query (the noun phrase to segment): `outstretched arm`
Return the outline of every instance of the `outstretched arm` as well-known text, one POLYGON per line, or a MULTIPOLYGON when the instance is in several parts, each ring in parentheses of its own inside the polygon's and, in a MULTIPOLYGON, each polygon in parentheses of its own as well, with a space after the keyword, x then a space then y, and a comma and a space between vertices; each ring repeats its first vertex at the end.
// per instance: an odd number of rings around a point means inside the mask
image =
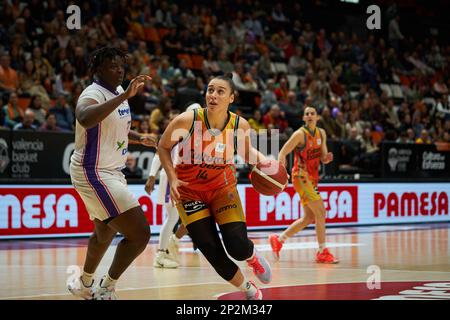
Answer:
POLYGON ((137 92, 144 84, 145 81, 151 80, 151 77, 145 75, 141 75, 131 80, 131 81, 126 91, 111 99, 101 103, 93 99, 81 99, 76 106, 75 115, 80 125, 87 129, 95 126, 102 121, 124 101, 134 96, 137 92))

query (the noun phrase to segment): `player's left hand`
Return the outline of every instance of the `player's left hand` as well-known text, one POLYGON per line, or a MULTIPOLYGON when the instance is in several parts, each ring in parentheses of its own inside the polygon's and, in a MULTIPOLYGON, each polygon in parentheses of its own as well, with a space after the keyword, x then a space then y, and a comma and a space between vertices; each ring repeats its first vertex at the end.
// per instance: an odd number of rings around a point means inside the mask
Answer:
POLYGON ((152 147, 156 147, 157 145, 157 141, 154 137, 150 136, 141 136, 140 139, 140 143, 145 146, 152 147))

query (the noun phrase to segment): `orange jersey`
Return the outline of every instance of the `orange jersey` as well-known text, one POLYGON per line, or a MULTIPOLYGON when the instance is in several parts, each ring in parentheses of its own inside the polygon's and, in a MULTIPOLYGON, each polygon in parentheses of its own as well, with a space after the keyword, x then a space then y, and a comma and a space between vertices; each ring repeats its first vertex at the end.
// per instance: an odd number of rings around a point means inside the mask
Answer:
POLYGON ((305 144, 296 148, 294 156, 294 164, 292 172, 293 177, 298 176, 304 175, 306 171, 306 173, 315 185, 317 185, 319 180, 319 169, 321 158, 322 135, 321 134, 319 128, 316 127, 312 133, 307 127, 303 127, 299 130, 303 130, 305 137, 305 144))
POLYGON ((184 188, 195 191, 209 191, 233 185, 234 187, 237 183, 236 176, 236 169, 234 163, 234 156, 236 148, 236 141, 235 137, 239 122, 239 116, 228 111, 228 118, 225 127, 222 131, 210 128, 207 116, 207 109, 201 108, 194 110, 194 119, 189 136, 180 142, 178 154, 179 158, 175 165, 175 169, 178 179, 190 183, 184 188))

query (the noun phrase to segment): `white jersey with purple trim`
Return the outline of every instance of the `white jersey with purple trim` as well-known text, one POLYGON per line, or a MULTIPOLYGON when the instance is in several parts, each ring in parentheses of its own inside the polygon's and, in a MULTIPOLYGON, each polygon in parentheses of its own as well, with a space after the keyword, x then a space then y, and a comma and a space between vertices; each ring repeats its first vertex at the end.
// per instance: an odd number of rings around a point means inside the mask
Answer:
MULTIPOLYGON (((120 170, 125 167, 128 149, 128 136, 131 125, 131 110, 126 99, 112 112, 102 121, 92 128, 86 129, 76 121, 75 140, 75 150, 71 158, 72 165, 88 168, 94 168, 98 170, 120 170)), ((83 90, 78 100, 89 99, 93 99, 99 103, 103 103, 114 98, 125 91, 119 85, 114 92, 97 82, 95 82, 83 90)))

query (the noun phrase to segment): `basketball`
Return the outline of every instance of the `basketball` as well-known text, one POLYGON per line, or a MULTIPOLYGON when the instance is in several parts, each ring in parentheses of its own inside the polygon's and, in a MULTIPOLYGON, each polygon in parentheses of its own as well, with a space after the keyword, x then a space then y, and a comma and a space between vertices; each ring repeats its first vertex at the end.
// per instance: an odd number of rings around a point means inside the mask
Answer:
POLYGON ((251 173, 250 179, 253 186, 256 191, 264 195, 275 195, 281 192, 285 188, 288 183, 288 177, 287 172, 285 168, 279 161, 275 160, 265 160, 258 163, 253 169, 251 173))

